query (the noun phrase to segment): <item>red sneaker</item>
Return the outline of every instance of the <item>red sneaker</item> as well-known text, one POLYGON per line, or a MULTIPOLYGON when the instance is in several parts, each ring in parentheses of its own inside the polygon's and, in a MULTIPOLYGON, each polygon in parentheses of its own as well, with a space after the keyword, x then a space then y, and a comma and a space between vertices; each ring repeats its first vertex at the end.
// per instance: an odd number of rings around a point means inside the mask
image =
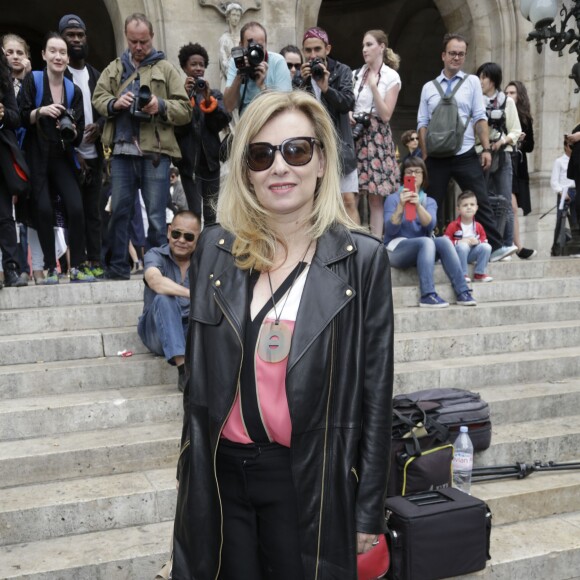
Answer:
POLYGON ((487 274, 479 274, 475 273, 474 276, 474 281, 479 282, 489 282, 493 281, 493 277, 487 274))

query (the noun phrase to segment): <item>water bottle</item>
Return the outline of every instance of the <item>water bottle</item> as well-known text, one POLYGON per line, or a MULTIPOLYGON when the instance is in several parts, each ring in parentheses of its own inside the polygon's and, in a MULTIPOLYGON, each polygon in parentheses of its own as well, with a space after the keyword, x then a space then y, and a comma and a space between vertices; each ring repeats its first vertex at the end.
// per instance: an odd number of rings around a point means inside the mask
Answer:
POLYGON ((473 445, 469 437, 467 426, 461 426, 459 435, 454 444, 454 453, 452 466, 453 470, 453 487, 457 488, 465 493, 470 494, 471 480, 473 465, 473 445))

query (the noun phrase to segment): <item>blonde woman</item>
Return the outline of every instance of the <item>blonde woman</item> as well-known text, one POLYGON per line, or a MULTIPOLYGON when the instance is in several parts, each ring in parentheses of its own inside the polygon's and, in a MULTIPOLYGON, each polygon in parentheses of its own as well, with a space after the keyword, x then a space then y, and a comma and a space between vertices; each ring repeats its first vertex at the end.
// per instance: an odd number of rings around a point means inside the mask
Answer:
POLYGON ((386 249, 377 239, 358 231, 346 214, 341 198, 338 148, 332 122, 323 105, 305 92, 262 94, 248 106, 237 128, 232 148, 231 168, 218 199, 218 226, 207 228, 201 236, 191 267, 191 311, 186 363, 192 372, 184 393, 185 417, 179 467, 179 492, 175 525, 173 579, 201 579, 356 580, 356 554, 369 550, 383 531, 383 506, 389 462, 393 368, 393 324, 390 270, 386 249))
POLYGON ((400 59, 388 46, 387 34, 381 30, 370 30, 364 34, 362 51, 365 65, 354 72, 354 83, 355 105, 351 118, 358 160, 359 192, 368 194, 368 201, 370 209, 370 230, 377 238, 382 238, 383 226, 383 210, 384 198, 398 189, 400 173, 396 158, 395 147, 389 122, 393 114, 402 82, 397 71, 400 59), (367 120, 363 121, 364 115, 368 115, 367 120))

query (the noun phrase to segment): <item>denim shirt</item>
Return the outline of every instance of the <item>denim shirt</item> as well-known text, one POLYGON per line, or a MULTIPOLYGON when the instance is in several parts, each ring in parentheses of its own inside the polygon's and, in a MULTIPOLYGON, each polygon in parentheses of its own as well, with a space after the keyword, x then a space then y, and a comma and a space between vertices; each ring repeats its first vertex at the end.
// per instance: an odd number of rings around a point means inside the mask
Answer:
MULTIPOLYGON (((169 244, 167 243, 159 247, 150 249, 144 256, 144 270, 153 267, 159 269, 162 275, 183 286, 189 289, 189 276, 187 272, 183 280, 181 278, 181 271, 179 266, 174 259, 171 253, 169 244)), ((145 281, 143 315, 150 308, 157 293, 152 290, 145 281)), ((189 315, 190 299, 185 297, 175 297, 181 309, 182 318, 187 318, 189 315)))

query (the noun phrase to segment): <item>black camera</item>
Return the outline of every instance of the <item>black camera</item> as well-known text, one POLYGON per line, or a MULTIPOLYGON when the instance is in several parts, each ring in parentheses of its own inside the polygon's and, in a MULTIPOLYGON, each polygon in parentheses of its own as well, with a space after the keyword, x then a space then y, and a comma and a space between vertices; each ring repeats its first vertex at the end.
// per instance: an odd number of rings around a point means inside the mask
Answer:
POLYGON ((207 83, 205 79, 201 77, 199 77, 195 79, 195 86, 196 90, 201 91, 205 90, 207 83))
POLYGON ((365 129, 369 127, 371 123, 371 117, 369 113, 365 112, 361 112, 359 113, 353 114, 353 118, 356 123, 352 130, 353 139, 356 140, 360 138, 365 129))
POLYGON ((300 72, 297 72, 296 74, 292 76, 292 86, 295 88, 301 88, 302 86, 303 80, 300 74, 300 72))
POLYGON ((247 47, 236 47, 232 48, 231 55, 234 60, 234 63, 239 72, 248 76, 252 79, 255 79, 255 68, 265 60, 266 54, 263 46, 250 39, 248 43, 247 47), (246 66, 246 60, 247 58, 248 66, 246 66))
POLYGON ((316 57, 308 62, 311 70, 311 75, 314 80, 320 80, 324 79, 325 70, 324 65, 324 61, 321 57, 316 57))
POLYGON ((69 143, 74 141, 76 133, 75 126, 75 115, 73 110, 69 109, 65 109, 58 118, 59 124, 59 128, 60 136, 63 142, 69 143))
POLYGON ((137 94, 132 103, 130 109, 130 114, 134 117, 141 120, 151 120, 152 116, 148 113, 142 111, 143 107, 148 105, 152 98, 152 94, 150 88, 146 85, 141 85, 138 90, 137 94))

